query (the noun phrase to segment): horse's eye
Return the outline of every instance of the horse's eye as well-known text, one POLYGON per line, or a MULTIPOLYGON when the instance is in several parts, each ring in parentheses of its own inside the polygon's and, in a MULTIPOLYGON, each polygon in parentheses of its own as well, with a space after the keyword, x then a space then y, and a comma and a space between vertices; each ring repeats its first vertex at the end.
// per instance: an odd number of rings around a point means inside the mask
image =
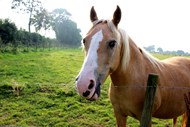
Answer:
POLYGON ((116 41, 114 40, 112 40, 109 42, 109 46, 111 49, 115 47, 116 43, 116 41))

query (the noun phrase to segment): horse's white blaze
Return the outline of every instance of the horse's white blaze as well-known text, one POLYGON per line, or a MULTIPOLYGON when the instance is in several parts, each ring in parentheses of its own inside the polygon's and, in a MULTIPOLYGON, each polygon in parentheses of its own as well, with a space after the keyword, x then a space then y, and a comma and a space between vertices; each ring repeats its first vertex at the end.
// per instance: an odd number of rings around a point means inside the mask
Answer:
MULTIPOLYGON (((95 78, 95 77, 94 73, 98 66, 98 53, 97 53, 99 46, 100 43, 103 39, 103 34, 101 29, 100 31, 99 31, 93 35, 91 41, 87 56, 86 57, 82 66, 82 68, 79 74, 79 79, 77 81, 77 88, 80 94, 80 92, 85 92, 87 90, 89 83, 90 80, 94 80, 96 83, 95 78)), ((95 90, 94 88, 91 92, 92 95, 95 90)))
POLYGON ((103 36, 102 31, 101 29, 100 31, 93 35, 90 46, 89 51, 86 58, 83 66, 89 66, 95 69, 95 67, 96 69, 98 65, 97 61, 98 63, 98 56, 97 51, 99 47, 99 43, 103 40, 103 36))
POLYGON ((87 56, 86 57, 83 64, 81 71, 82 74, 82 72, 85 73, 84 70, 86 70, 88 72, 89 72, 88 68, 87 70, 85 69, 89 67, 89 68, 94 69, 90 71, 94 71, 98 66, 98 56, 97 51, 99 47, 99 43, 103 40, 103 34, 101 29, 100 31, 99 31, 95 34, 93 35, 91 41, 87 56))

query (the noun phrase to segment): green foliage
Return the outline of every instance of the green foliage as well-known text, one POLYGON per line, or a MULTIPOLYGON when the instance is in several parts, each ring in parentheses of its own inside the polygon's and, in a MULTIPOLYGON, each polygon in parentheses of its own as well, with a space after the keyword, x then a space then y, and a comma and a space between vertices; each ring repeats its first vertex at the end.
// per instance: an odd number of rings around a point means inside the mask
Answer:
POLYGON ((18 44, 17 45, 16 38, 17 28, 15 24, 8 19, 2 20, 0 18, 0 49, 4 48, 2 49, 4 49, 7 44, 10 43, 13 47, 12 51, 15 52, 16 52, 18 44))
MULTIPOLYGON (((83 53, 81 50, 73 49, 66 49, 61 51, 39 52, 20 53, 16 55, 7 53, 0 54, 0 82, 0 126, 46 126, 80 127, 111 127, 116 126, 116 123, 112 107, 107 94, 109 85, 109 79, 103 84, 101 94, 101 98, 97 101, 89 101, 82 98, 76 93, 74 81, 76 76, 80 70, 83 60, 83 53)), ((164 127, 168 122, 171 126, 172 121, 168 120, 153 119, 153 127, 164 127)), ((129 117, 127 121, 129 127, 134 127, 139 126, 139 122, 133 118, 129 117)))
POLYGON ((16 35, 17 29, 16 25, 8 19, 4 19, 6 20, 0 20, 0 36, 3 43, 6 44, 10 42, 15 42, 16 35))
POLYGON ((51 15, 46 9, 42 8, 41 10, 36 12, 36 13, 32 19, 31 22, 32 20, 32 26, 33 24, 36 30, 36 32, 42 29, 42 27, 45 31, 46 30, 50 29, 52 21, 52 16, 51 15))
POLYGON ((82 38, 80 34, 81 30, 77 28, 77 24, 73 21, 72 21, 70 17, 71 17, 71 15, 67 10, 63 9, 55 9, 52 13, 53 19, 52 23, 52 27, 55 32, 57 40, 63 44, 69 45, 77 47, 81 46, 80 45, 80 43, 82 38))
MULTIPOLYGON (((29 15, 28 26, 28 32, 30 33, 25 32, 23 33, 19 31, 17 32, 19 42, 21 43, 25 43, 26 47, 27 45, 27 50, 29 49, 30 45, 35 45, 35 49, 37 50, 41 41, 41 40, 45 40, 44 38, 40 39, 39 38, 40 36, 35 33, 30 34, 31 32, 31 26, 32 24, 35 28, 36 32, 40 31, 42 29, 46 30, 50 29, 54 30, 54 31, 56 35, 56 39, 60 42, 62 46, 77 47, 79 47, 82 38, 80 34, 81 30, 77 28, 77 24, 72 20, 71 15, 66 9, 56 9, 52 12, 51 13, 46 10, 42 5, 41 1, 39 0, 12 0, 12 4, 11 8, 14 9, 18 10, 18 12, 23 12, 29 15), (25 36, 22 35, 26 34, 25 35, 25 36), (24 42, 21 41, 24 40, 24 42), (36 38, 33 37, 35 36, 36 38)), ((18 42, 16 41, 12 41, 15 48, 14 47, 15 52, 17 50, 18 42)), ((1 36, 0 42, 5 40, 6 36, 2 38, 1 36)), ((42 43, 43 48, 46 46, 45 42, 42 43)), ((50 45, 50 41, 48 44, 50 49, 51 43, 50 45)), ((7 31, 2 32, 6 34, 7 31)), ((12 39, 10 37, 10 36, 8 38, 12 39)), ((1 25, 1 20, 0 23, 1 25)))
POLYGON ((42 29, 42 28, 45 30, 52 28, 55 32, 57 40, 62 43, 62 45, 67 45, 74 47, 79 47, 82 38, 80 34, 81 30, 77 28, 77 24, 73 21, 71 19, 71 14, 65 9, 56 9, 51 13, 49 13, 46 9, 42 7, 42 5, 41 1, 37 0, 13 0, 12 3, 12 9, 16 9, 25 13, 28 13, 29 15, 29 19, 28 28, 29 34, 31 31, 31 25, 34 25, 36 32, 42 29))
POLYGON ((52 47, 60 47, 60 45, 66 47, 79 47, 82 38, 80 34, 81 30, 77 28, 77 24, 73 21, 71 19, 71 15, 67 10, 63 9, 56 9, 51 13, 50 13, 45 9, 41 6, 41 2, 37 0, 13 0, 12 5, 12 9, 19 9, 20 7, 20 11, 23 11, 30 14, 29 21, 29 30, 28 32, 22 29, 18 30, 14 23, 8 20, 0 20, 0 48, 1 52, 7 52, 6 47, 8 43, 11 43, 10 47, 13 46, 13 50, 16 54, 17 50, 17 46, 21 45, 28 48, 27 49, 26 51, 28 51, 30 47, 35 47, 36 52, 39 47, 43 47, 43 49, 48 47, 49 49, 52 47), (46 38, 37 33, 32 33, 30 32, 30 28, 31 24, 35 26, 36 32, 42 29, 46 30, 52 28, 55 32, 57 40, 49 39, 51 38, 46 38))
POLYGON ((57 47, 59 46, 57 41, 54 39, 47 38, 37 33, 31 33, 26 31, 22 29, 18 30, 17 29, 16 25, 8 19, 4 19, 6 20, 0 20, 0 52, 12 52, 17 53, 19 47, 27 47, 27 51, 26 49, 27 52, 30 46, 30 48, 35 48, 35 50, 36 52, 38 48, 46 48, 57 47))

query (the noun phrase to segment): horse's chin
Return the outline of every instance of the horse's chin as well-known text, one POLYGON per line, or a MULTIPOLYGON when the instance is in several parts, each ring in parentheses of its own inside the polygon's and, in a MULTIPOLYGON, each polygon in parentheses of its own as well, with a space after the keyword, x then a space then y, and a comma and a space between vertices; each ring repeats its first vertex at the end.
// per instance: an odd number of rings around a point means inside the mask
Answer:
POLYGON ((98 100, 99 97, 97 93, 96 93, 88 100, 93 101, 94 101, 98 100))
POLYGON ((101 84, 100 82, 97 86, 95 91, 91 98, 89 100, 95 101, 96 99, 97 101, 100 96, 101 86, 100 88, 101 84))

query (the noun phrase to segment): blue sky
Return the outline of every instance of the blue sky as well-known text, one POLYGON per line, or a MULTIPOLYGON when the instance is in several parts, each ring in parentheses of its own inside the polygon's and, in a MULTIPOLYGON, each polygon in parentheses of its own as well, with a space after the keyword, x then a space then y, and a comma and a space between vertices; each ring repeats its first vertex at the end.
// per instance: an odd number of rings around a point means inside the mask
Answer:
MULTIPOLYGON (((137 45, 141 46, 156 45, 157 47, 161 47, 165 50, 177 50, 182 49, 182 50, 190 52, 190 2, 187 0, 125 0, 127 1, 121 0, 93 0, 95 1, 89 0, 42 0, 42 2, 46 8, 50 11, 56 8, 64 8, 68 10, 73 16, 73 20, 77 23, 79 28, 82 30, 82 34, 85 35, 85 34, 91 26, 91 23, 89 18, 89 14, 90 8, 94 5, 98 15, 100 19, 104 18, 105 19, 111 18, 116 7, 116 5, 120 5, 122 12, 122 19, 120 25, 120 27, 125 29, 131 38, 135 41, 137 45)), ((16 23, 17 26, 27 29, 27 24, 28 16, 26 15, 17 14, 16 12, 10 9, 11 4, 12 0, 0 0, 0 18, 9 18, 16 23)), ((48 36, 54 36, 53 32, 47 31, 46 33, 42 33, 48 36)))

